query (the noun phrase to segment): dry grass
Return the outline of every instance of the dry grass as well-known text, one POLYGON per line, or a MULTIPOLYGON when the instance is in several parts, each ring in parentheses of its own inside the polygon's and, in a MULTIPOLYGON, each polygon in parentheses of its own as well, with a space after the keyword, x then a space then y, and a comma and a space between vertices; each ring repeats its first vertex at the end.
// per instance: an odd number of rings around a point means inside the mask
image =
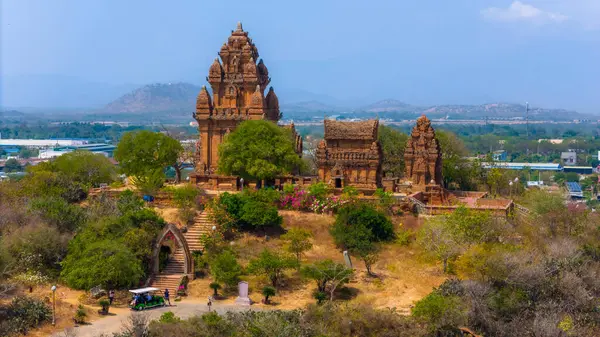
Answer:
MULTIPOLYGON (((354 259, 353 263, 356 270, 355 277, 338 297, 345 297, 352 301, 370 304, 378 308, 395 307, 401 312, 408 313, 413 303, 426 295, 446 279, 439 266, 423 261, 413 247, 403 247, 394 243, 385 245, 378 262, 373 266, 378 278, 366 277, 366 269, 360 260, 354 259)), ((322 259, 330 259, 344 264, 342 253, 335 246, 328 230, 335 220, 332 216, 290 211, 281 211, 286 229, 298 227, 310 230, 313 235, 313 248, 304 255, 303 262, 308 263, 322 259)), ((312 294, 316 287, 313 282, 301 280, 296 271, 289 271, 283 286, 272 300, 274 308, 283 309, 301 308, 314 301, 312 294)), ((264 248, 283 250, 285 244, 275 235, 266 240, 264 236, 244 234, 234 243, 241 264, 246 265, 251 258, 256 257, 264 248)), ((190 297, 205 299, 213 293, 209 286, 211 279, 198 279, 190 283, 190 297)), ((262 298, 261 288, 268 283, 266 279, 247 275, 244 279, 249 282, 250 298, 259 304, 262 298)), ((420 226, 422 220, 410 216, 393 218, 394 226, 414 230, 420 226)), ((231 303, 235 300, 236 290, 232 289, 224 303, 231 303)))
MULTIPOLYGON (((65 329, 73 327, 73 317, 80 303, 79 299, 84 292, 71 289, 63 286, 59 286, 56 292, 56 325, 52 326, 49 322, 44 324, 40 327, 29 332, 27 336, 39 337, 52 335, 54 333, 64 331, 65 329)), ((36 287, 32 293, 21 291, 17 293, 38 298, 43 300, 51 306, 51 302, 52 294, 50 290, 50 285, 36 287)), ((101 307, 94 305, 84 305, 87 315, 86 322, 91 322, 103 318, 96 312, 101 307)), ((125 310, 121 308, 110 308, 111 314, 125 310)))

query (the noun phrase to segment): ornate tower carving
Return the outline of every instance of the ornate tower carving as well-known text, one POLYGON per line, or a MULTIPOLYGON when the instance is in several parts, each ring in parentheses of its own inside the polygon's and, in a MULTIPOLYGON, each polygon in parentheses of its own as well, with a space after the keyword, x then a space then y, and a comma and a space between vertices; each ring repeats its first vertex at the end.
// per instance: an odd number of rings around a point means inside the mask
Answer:
POLYGON ((217 57, 209 68, 207 79, 212 90, 212 98, 207 88, 203 87, 198 96, 194 118, 198 121, 200 136, 200 153, 196 174, 211 174, 216 171, 218 159, 218 146, 228 132, 233 130, 241 121, 248 120, 266 119, 276 122, 280 119, 278 99, 271 87, 266 98, 264 93, 270 82, 267 68, 259 55, 257 48, 239 22, 236 29, 232 32, 227 41, 222 46, 217 57))
POLYGON ((426 185, 442 185, 442 161, 440 145, 436 138, 434 129, 432 128, 430 120, 424 115, 417 119, 417 123, 413 129, 406 145, 404 157, 405 161, 405 177, 412 182, 414 189, 424 191, 426 185))

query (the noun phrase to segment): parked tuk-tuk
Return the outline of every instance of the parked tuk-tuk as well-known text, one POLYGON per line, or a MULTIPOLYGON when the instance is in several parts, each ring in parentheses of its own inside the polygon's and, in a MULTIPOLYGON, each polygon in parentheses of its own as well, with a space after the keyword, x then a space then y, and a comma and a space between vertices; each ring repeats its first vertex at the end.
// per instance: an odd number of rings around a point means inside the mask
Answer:
POLYGON ((130 290, 129 291, 134 295, 130 304, 130 308, 133 310, 143 310, 154 307, 165 306, 165 302, 163 297, 159 295, 155 295, 155 292, 160 292, 160 289, 152 287, 143 288, 130 290))

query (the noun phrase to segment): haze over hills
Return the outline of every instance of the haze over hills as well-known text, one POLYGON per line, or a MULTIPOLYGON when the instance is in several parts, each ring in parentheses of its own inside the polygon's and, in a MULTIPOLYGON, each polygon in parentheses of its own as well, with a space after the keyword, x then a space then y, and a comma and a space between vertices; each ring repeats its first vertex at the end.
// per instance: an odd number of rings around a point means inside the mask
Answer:
MULTIPOLYGON (((342 118, 370 118, 377 117, 393 120, 407 120, 424 113, 433 118, 465 119, 506 118, 517 118, 525 116, 525 106, 520 104, 500 103, 473 105, 451 105, 417 106, 394 99, 387 99, 368 104, 350 104, 322 94, 315 94, 304 90, 276 89, 280 99, 281 109, 286 119, 302 120, 319 119, 326 115, 338 115, 342 118)), ((69 115, 75 119, 105 119, 137 122, 147 119, 185 123, 190 120, 200 86, 183 82, 177 83, 157 83, 138 87, 130 91, 122 90, 119 94, 115 94, 98 107, 66 111, 57 111, 57 109, 47 109, 47 116, 53 119, 62 119, 69 115)), ((535 120, 552 120, 561 121, 577 119, 596 119, 592 116, 561 109, 530 108, 529 117, 535 120)), ((46 103, 61 102, 62 107, 82 104, 81 100, 75 98, 73 103, 66 103, 74 96, 65 91, 56 89, 52 92, 55 97, 46 103)), ((89 102, 98 102, 103 97, 114 92, 116 88, 106 89, 99 88, 96 84, 90 87, 82 86, 94 91, 88 95, 97 94, 99 95, 89 102)), ((26 113, 36 112, 35 109, 9 109, 6 103, 4 110, 16 110, 26 113)), ((32 106, 40 103, 39 99, 33 101, 32 106)), ((12 118, 22 118, 23 116, 13 114, 12 118)), ((40 84, 32 92, 41 88, 45 85, 40 84)), ((78 93, 85 89, 79 88, 78 93)), ((9 102, 14 99, 4 99, 9 102)), ((7 98, 7 93, 2 94, 7 98)))

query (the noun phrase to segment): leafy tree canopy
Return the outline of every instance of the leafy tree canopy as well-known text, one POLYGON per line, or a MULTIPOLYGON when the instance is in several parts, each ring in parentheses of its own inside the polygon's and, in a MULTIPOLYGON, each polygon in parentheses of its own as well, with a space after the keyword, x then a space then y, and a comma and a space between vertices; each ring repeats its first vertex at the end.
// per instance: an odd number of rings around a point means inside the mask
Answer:
POLYGON ((118 160, 122 171, 126 174, 130 176, 142 177, 158 170, 164 170, 166 167, 176 165, 178 159, 183 149, 182 145, 176 140, 162 133, 145 130, 130 132, 125 133, 119 143, 114 153, 115 159, 118 160))
POLYGON ((255 180, 272 179, 277 176, 291 173, 302 165, 302 160, 295 152, 291 132, 278 126, 273 122, 261 120, 243 122, 230 134, 226 137, 224 141, 219 147, 219 171, 224 174, 241 176, 245 179, 255 180))
POLYGON ((283 277, 283 273, 285 270, 297 267, 297 262, 295 258, 291 256, 285 255, 265 249, 261 253, 258 258, 250 260, 248 271, 252 274, 267 276, 270 280, 273 287, 277 287, 279 280, 283 277))
POLYGON ((404 161, 404 152, 408 136, 408 135, 397 130, 391 127, 380 124, 378 132, 378 136, 381 146, 383 154, 382 168, 385 175, 392 177, 400 177, 404 175, 404 170, 405 166, 404 161))

